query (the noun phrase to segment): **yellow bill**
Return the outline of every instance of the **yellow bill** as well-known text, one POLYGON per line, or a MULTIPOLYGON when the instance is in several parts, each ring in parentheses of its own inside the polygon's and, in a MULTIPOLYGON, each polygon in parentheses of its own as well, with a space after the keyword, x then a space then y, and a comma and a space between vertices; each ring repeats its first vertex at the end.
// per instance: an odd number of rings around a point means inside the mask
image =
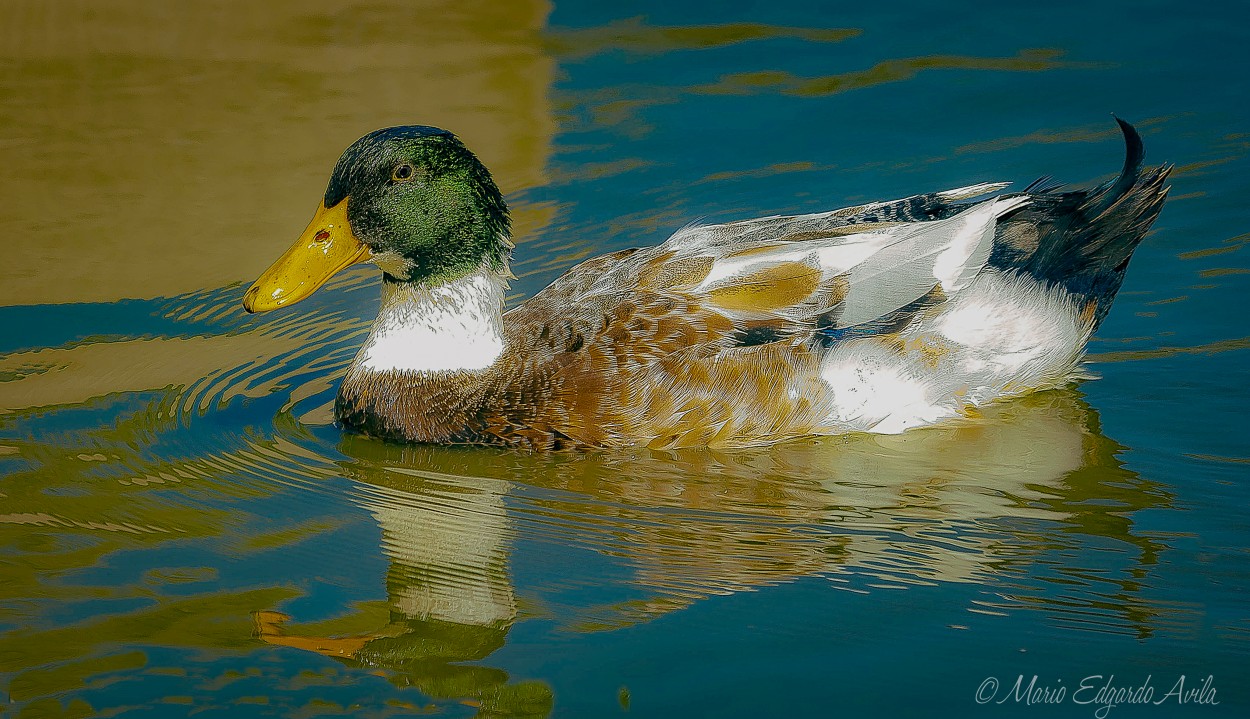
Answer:
POLYGON ((243 307, 250 313, 268 311, 297 302, 307 297, 337 273, 351 265, 368 260, 371 256, 370 249, 354 235, 347 217, 348 198, 327 209, 323 203, 302 235, 288 250, 253 283, 244 296, 243 307))

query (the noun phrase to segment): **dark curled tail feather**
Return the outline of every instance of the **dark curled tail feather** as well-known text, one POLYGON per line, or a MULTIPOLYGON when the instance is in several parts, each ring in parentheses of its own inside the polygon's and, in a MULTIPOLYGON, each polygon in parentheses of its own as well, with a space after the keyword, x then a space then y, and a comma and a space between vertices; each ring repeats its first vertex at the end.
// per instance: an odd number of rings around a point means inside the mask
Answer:
POLYGON ((1063 192, 1047 178, 1026 189, 1031 201, 1029 205, 999 223, 990 264, 1001 269, 1026 272, 1049 284, 1062 286, 1075 295, 1095 303, 1094 322, 1096 328, 1105 317, 1120 286, 1132 254, 1159 213, 1168 192, 1164 183, 1171 169, 1170 165, 1143 169, 1144 146, 1138 133, 1129 123, 1116 118, 1127 145, 1123 172, 1115 179, 1094 189, 1063 192))

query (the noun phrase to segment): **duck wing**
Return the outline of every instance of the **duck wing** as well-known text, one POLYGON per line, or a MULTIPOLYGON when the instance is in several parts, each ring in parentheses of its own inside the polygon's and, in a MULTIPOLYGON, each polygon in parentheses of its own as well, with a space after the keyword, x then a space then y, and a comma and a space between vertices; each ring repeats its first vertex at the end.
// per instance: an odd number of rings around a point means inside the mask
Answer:
POLYGON ((898 314, 943 301, 969 284, 990 260, 998 220, 1029 204, 1026 195, 1001 196, 973 204, 955 204, 957 200, 1002 188, 996 183, 810 215, 763 218, 728 224, 688 226, 657 247, 619 252, 585 261, 510 314, 507 324, 549 348, 568 351, 603 342, 629 342, 639 356, 675 351, 685 343, 702 344, 711 350, 818 336, 826 341, 892 323, 898 314))
POLYGON ((785 424, 811 411, 809 398, 777 395, 776 384, 796 375, 818 377, 821 356, 842 337, 904 325, 920 308, 945 301, 966 287, 988 262, 998 221, 1028 203, 1026 196, 1005 196, 959 207, 935 194, 922 202, 915 198, 816 215, 683 228, 659 246, 604 255, 580 264, 504 318, 509 361, 497 377, 502 392, 549 397, 563 408, 551 417, 516 419, 516 424, 559 424, 558 435, 585 444, 612 444, 622 437, 653 436, 665 446, 738 441, 754 432, 810 432, 811 426, 785 424), (937 208, 938 219, 898 221, 903 212, 924 203, 937 208), (749 406, 750 422, 737 416, 749 406))

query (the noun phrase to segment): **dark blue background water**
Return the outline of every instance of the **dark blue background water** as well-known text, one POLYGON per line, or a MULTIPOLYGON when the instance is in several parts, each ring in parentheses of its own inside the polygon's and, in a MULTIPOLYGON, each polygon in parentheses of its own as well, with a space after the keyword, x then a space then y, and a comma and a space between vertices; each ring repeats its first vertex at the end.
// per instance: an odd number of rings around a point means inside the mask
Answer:
MULTIPOLYGON (((1151 163, 1175 163, 1171 199, 1135 257, 1118 302, 1089 349, 1097 380, 1001 406, 977 425, 882 438, 836 438, 726 455, 709 453, 534 456, 493 451, 394 447, 342 435, 324 409, 377 307, 377 277, 355 270, 296 308, 255 318, 242 315, 238 282, 58 303, 8 300, 0 319, 0 682, 0 716, 392 716, 428 711, 448 716, 1103 716, 1079 684, 1151 687, 1156 704, 1113 707, 1109 717, 1244 716, 1250 706, 1250 548, 1246 390, 1250 113, 1246 96, 1250 13, 1244 3, 885 4, 556 2, 540 30, 481 30, 481 48, 533 47, 547 121, 537 182, 501 176, 516 211, 541 217, 518 242, 514 302, 537 291, 582 257, 661 240, 684 223, 824 209, 995 180, 1097 182, 1119 169, 1123 151, 1111 112, 1140 127, 1151 163), (1008 691, 1034 678, 1059 704, 1031 703, 1008 691), (1219 705, 1183 704, 1166 695, 1183 675, 1185 686, 1219 705)), ((16 157, 15 186, 50 175, 34 99, 76 67, 106 67, 87 81, 175 94, 180 82, 231 89, 225 112, 256 110, 255 124, 187 129, 158 115, 129 115, 80 87, 57 101, 99 104, 105 139, 78 138, 83 153, 109 144, 108 128, 161 133, 185 164, 155 164, 151 186, 131 188, 96 214, 123 228, 137 198, 173 185, 204 193, 235 187, 280 215, 247 220, 275 258, 299 229, 342 145, 374 126, 455 104, 506 117, 512 106, 496 97, 406 96, 404 76, 458 73, 460 54, 425 49, 408 34, 477 10, 376 8, 340 13, 295 9, 292 34, 272 33, 276 55, 333 50, 324 73, 210 59, 179 80, 154 70, 179 50, 106 50, 69 60, 5 56, 0 83, 17 97, 0 122, 16 157), (200 163, 250 132, 265 138, 249 175, 200 163), (283 130, 325 121, 324 142, 281 141, 283 130), (289 110, 289 97, 321 93, 326 113, 289 110), (355 82, 392 90, 351 94, 355 82)), ((66 196, 63 216, 11 206, 9 242, 39 245, 86 223, 66 196)), ((203 237, 148 222, 167 237, 159 252, 195 261, 203 237)), ((117 193, 117 179, 72 165, 64 185, 117 193)), ((64 283, 55 260, 6 274, 64 283)), ((124 246, 122 230, 92 240, 124 246)))

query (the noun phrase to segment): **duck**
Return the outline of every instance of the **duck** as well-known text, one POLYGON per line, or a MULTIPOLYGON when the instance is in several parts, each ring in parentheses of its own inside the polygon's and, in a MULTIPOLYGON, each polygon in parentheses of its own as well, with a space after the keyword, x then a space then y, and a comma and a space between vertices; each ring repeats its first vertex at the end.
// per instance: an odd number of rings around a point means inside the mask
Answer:
POLYGON ((1072 189, 1044 177, 1019 192, 1006 192, 1009 183, 991 182, 815 213, 683 226, 659 245, 617 251, 583 261, 526 301, 505 312, 513 249, 508 205, 487 168, 452 131, 421 125, 391 127, 366 134, 342 152, 314 217, 297 241, 247 289, 242 304, 249 314, 295 305, 347 266, 369 262, 382 272, 380 310, 338 389, 334 416, 343 428, 392 442, 489 445, 535 450, 643 446, 655 449, 744 447, 814 436, 865 433, 895 434, 945 422, 972 421, 988 403, 1069 384, 1080 377, 1086 344, 1108 314, 1134 251, 1162 209, 1170 166, 1145 167, 1141 135, 1128 123, 1116 117, 1127 150, 1120 175, 1090 189, 1072 189))

